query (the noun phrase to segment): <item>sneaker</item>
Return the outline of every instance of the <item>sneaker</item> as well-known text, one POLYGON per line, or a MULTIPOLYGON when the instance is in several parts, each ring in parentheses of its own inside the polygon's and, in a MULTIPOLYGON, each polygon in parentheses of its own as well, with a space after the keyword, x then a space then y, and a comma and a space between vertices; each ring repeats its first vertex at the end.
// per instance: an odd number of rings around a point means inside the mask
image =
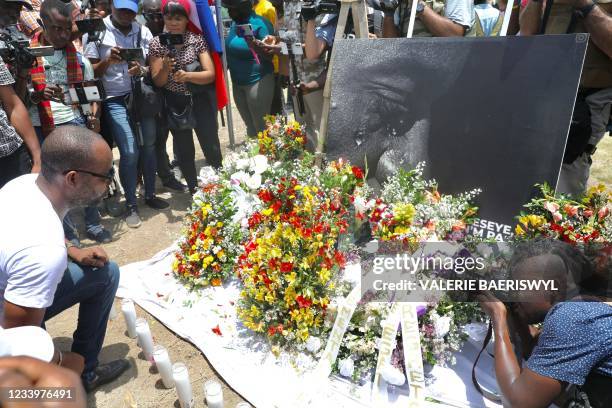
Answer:
POLYGON ((161 210, 166 208, 169 207, 169 203, 155 196, 152 197, 147 199, 145 199, 145 204, 151 208, 158 210, 161 210))
POLYGON ((82 375, 82 382, 87 393, 89 393, 100 386, 111 382, 121 376, 130 366, 129 362, 125 359, 119 359, 106 364, 101 364, 96 368, 94 372, 89 375, 82 375))
POLYGON ((112 242, 112 234, 107 230, 100 226, 100 227, 92 230, 88 230, 87 233, 88 238, 89 238, 97 242, 102 244, 106 244, 112 242))
POLYGON ((141 224, 141 220, 138 213, 137 208, 134 206, 128 208, 128 214, 126 218, 126 222, 129 228, 136 228, 140 226, 141 224))
POLYGON ((184 184, 178 181, 176 178, 172 177, 169 181, 162 183, 164 187, 168 188, 169 189, 181 192, 183 192, 187 191, 187 186, 184 184))
POLYGON ((179 164, 177 160, 175 159, 173 160, 169 163, 169 165, 170 169, 174 169, 174 168, 178 167, 179 164))

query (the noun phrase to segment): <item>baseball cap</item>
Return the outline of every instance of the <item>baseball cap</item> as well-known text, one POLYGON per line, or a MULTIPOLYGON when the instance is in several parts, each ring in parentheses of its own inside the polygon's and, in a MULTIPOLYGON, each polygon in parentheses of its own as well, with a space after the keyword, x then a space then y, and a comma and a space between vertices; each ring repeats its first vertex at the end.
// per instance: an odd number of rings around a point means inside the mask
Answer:
POLYGON ((54 345, 51 336, 45 330, 40 327, 34 326, 24 326, 7 329, 0 328, 0 357, 26 356, 36 358, 49 363, 53 359, 54 351, 54 345))
POLYGON ((3 0, 7 3, 18 3, 22 5, 24 7, 31 11, 33 10, 33 8, 30 1, 28 0, 3 0))
POLYGON ((139 9, 138 8, 138 0, 114 0, 113 2, 113 6, 117 9, 128 9, 134 12, 134 13, 138 13, 139 9))

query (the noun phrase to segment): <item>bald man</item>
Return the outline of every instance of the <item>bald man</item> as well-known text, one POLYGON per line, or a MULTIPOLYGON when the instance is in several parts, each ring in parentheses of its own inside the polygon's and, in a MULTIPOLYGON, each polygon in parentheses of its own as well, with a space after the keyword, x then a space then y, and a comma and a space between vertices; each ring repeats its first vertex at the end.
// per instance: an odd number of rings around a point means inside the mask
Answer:
POLYGON ((118 360, 105 364, 98 364, 98 356, 103 344, 107 322, 119 281, 119 269, 101 248, 80 249, 75 247, 67 247, 61 221, 70 209, 99 203, 106 194, 113 175, 111 150, 101 136, 83 127, 65 126, 55 130, 47 136, 41 152, 41 173, 21 176, 6 184, 0 191, 0 297, 0 325, 5 328, 33 325, 44 326, 44 321, 79 303, 79 315, 71 352, 56 350, 53 362, 81 374, 84 387, 89 391, 116 378, 130 366, 126 360, 118 360))

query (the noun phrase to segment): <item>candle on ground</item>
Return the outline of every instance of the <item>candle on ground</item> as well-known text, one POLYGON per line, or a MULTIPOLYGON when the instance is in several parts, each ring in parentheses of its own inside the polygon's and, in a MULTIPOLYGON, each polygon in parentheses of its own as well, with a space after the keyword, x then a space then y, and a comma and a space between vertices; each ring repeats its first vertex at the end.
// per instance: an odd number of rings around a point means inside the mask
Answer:
POLYGON ((136 320, 136 311, 132 300, 127 298, 122 300, 121 309, 126 322, 126 324, 129 338, 136 338, 137 336, 135 324, 136 320))
POLYGON ((145 318, 140 318, 136 320, 136 330, 138 337, 138 342, 143 351, 145 357, 148 361, 152 361, 153 357, 153 347, 154 345, 149 326, 145 318))
POLYGON ((210 380, 205 383, 204 387, 206 398, 206 403, 209 408, 223 408, 223 394, 221 384, 214 380, 210 380))
POLYGON ((175 383, 177 395, 180 403, 181 408, 191 408, 193 404, 193 397, 191 384, 189 378, 189 374, 187 368, 184 363, 176 363, 172 366, 173 376, 175 383))
POLYGON ((172 364, 167 351, 166 348, 161 345, 155 345, 153 351, 153 358, 158 371, 161 376, 163 384, 167 388, 173 388, 175 384, 174 382, 172 370, 172 364))

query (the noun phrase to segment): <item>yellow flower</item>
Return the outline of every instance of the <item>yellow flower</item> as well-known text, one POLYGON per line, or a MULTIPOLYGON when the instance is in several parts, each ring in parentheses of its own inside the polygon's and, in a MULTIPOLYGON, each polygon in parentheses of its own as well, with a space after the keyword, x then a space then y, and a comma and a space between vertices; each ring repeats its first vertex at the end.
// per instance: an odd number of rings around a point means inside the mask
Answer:
POLYGON ((519 225, 518 224, 515 228, 515 233, 517 236, 521 236, 525 234, 525 232, 523 228, 519 225))
POLYGON ((331 276, 330 270, 326 268, 321 268, 318 273, 321 283, 326 284, 329 280, 331 276))
POLYGON ((413 205, 409 203, 399 203, 394 206, 394 217, 397 222, 404 224, 411 224, 415 215, 416 211, 413 205))

